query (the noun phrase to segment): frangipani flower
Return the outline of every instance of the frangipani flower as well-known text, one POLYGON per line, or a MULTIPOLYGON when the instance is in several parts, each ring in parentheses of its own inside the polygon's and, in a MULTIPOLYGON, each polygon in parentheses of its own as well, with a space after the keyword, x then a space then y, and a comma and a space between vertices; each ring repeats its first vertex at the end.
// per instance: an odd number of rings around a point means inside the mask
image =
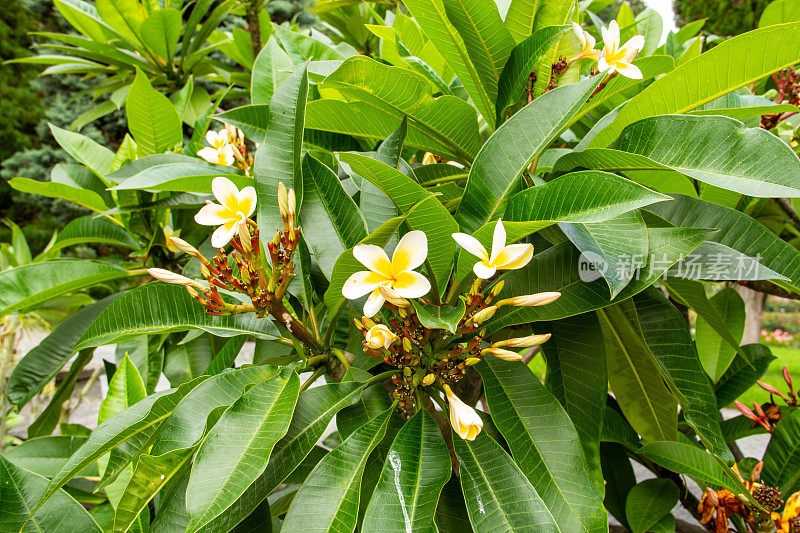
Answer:
POLYGON ((367 244, 358 244, 353 250, 354 257, 369 270, 354 273, 347 280, 342 289, 343 296, 352 300, 370 294, 364 306, 364 316, 373 317, 384 304, 385 298, 378 288, 382 286, 389 288, 402 298, 418 298, 428 293, 431 288, 430 282, 421 274, 413 270, 424 263, 428 251, 426 234, 421 231, 410 231, 400 240, 390 261, 384 250, 378 246, 367 244))
POLYGON ((234 154, 233 149, 229 142, 229 136, 227 131, 223 129, 217 132, 210 130, 206 133, 206 140, 210 146, 202 148, 196 154, 211 163, 229 166, 233 164, 234 160, 234 154))
POLYGON ((626 77, 633 79, 642 79, 643 75, 639 68, 632 64, 633 59, 644 46, 645 40, 643 36, 637 35, 628 40, 625 45, 620 47, 620 30, 617 21, 611 21, 608 28, 601 28, 604 43, 604 47, 598 61, 598 68, 601 72, 606 71, 610 74, 617 72, 626 77))
POLYGON ((786 501, 782 515, 776 513, 772 513, 772 517, 775 522, 778 533, 795 533, 800 527, 800 492, 796 492, 789 497, 786 501))
POLYGON ((216 204, 209 202, 195 215, 195 220, 198 224, 212 226, 219 226, 212 235, 211 244, 218 249, 224 247, 238 231, 241 224, 246 222, 249 216, 254 212, 256 205, 256 191, 252 186, 248 186, 239 191, 235 184, 229 179, 224 177, 216 177, 212 182, 212 192, 220 204, 216 204))
POLYGON ((482 420, 475 410, 461 401, 446 383, 443 387, 445 391, 450 408, 450 417, 451 425, 454 430, 462 439, 472 441, 474 440, 483 428, 483 424, 482 420))
POLYGON ((452 234, 455 241, 463 248, 482 260, 473 266, 474 272, 478 278, 485 279, 491 278, 497 270, 509 270, 518 269, 524 266, 531 260, 533 253, 533 244, 518 244, 506 245, 506 232, 501 220, 498 220, 494 230, 491 255, 489 255, 484 246, 473 236, 463 233, 456 233, 452 234))
POLYGON ((580 24, 573 22, 572 23, 573 30, 581 44, 582 48, 579 54, 570 60, 571 62, 585 58, 588 58, 596 61, 600 58, 601 52, 600 50, 595 50, 596 41, 594 37, 583 29, 580 24))
POLYGON ((386 325, 378 324, 369 329, 366 334, 366 342, 369 347, 375 350, 382 348, 388 349, 397 337, 386 325))

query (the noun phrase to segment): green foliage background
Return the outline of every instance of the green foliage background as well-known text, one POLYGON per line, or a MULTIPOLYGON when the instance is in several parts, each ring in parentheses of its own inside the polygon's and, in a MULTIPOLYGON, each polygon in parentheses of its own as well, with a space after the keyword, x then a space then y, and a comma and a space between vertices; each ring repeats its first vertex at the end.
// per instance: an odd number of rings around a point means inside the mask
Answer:
POLYGON ((704 27, 705 32, 723 36, 733 36, 756 28, 760 17, 765 7, 769 4, 771 0, 675 0, 674 4, 677 26, 682 26, 689 22, 704 18, 708 19, 704 27))

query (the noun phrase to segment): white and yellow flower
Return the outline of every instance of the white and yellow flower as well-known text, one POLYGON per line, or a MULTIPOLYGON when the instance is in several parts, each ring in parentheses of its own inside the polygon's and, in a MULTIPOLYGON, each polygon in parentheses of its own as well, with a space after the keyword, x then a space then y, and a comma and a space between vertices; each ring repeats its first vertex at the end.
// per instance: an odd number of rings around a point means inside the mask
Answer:
POLYGON ((518 244, 506 245, 506 232, 501 220, 498 220, 494 230, 491 255, 487 251, 483 245, 473 236, 463 233, 452 233, 453 238, 461 247, 482 260, 474 265, 473 270, 477 277, 483 279, 490 279, 497 270, 510 270, 522 268, 531 260, 533 253, 533 245, 524 243, 518 244))
POLYGON ((606 71, 610 74, 617 72, 626 77, 633 79, 643 79, 642 73, 638 67, 632 64, 633 59, 644 46, 645 40, 643 36, 637 35, 628 40, 623 46, 620 46, 620 30, 617 21, 611 21, 608 28, 601 28, 604 43, 604 47, 598 60, 598 69, 602 72, 606 71))
POLYGON ((586 58, 596 61, 600 58, 601 52, 600 50, 595 50, 596 40, 592 35, 583 29, 581 25, 575 22, 572 22, 573 31, 580 42, 582 48, 578 55, 572 58, 569 62, 571 62, 586 58))
POLYGON ((195 216, 195 220, 198 224, 210 226, 219 226, 212 235, 211 244, 217 248, 222 248, 229 242, 238 231, 241 224, 246 223, 249 216, 254 212, 256 205, 256 190, 251 186, 247 186, 240 191, 232 181, 224 177, 216 177, 212 182, 212 192, 220 204, 216 204, 209 201, 195 216))
POLYGON ((466 440, 473 441, 481 431, 483 427, 483 421, 474 409, 462 402, 446 383, 443 387, 445 391, 450 409, 450 420, 452 428, 462 439, 466 440))
POLYGON ((205 139, 210 146, 203 148, 197 152, 198 156, 211 163, 229 166, 233 164, 234 160, 234 153, 229 141, 229 133, 224 129, 217 132, 210 130, 206 133, 205 139))
POLYGON ((343 297, 353 300, 369 294, 363 310, 365 316, 372 317, 380 310, 386 299, 379 289, 381 286, 391 289, 401 298, 418 298, 428 293, 432 287, 426 277, 413 270, 424 263, 428 251, 426 234, 421 231, 410 231, 400 240, 390 261, 383 249, 375 245, 361 244, 354 247, 353 252, 354 257, 369 270, 356 272, 349 277, 342 288, 343 297))
POLYGON ((176 252, 180 251, 180 248, 176 246, 173 242, 172 238, 179 238, 181 231, 179 230, 174 230, 170 225, 166 225, 163 229, 163 233, 165 238, 166 246, 169 251, 176 252))
POLYGON ((366 339, 367 346, 375 350, 382 348, 388 349, 391 344, 399 337, 384 324, 377 324, 368 330, 365 337, 366 339))

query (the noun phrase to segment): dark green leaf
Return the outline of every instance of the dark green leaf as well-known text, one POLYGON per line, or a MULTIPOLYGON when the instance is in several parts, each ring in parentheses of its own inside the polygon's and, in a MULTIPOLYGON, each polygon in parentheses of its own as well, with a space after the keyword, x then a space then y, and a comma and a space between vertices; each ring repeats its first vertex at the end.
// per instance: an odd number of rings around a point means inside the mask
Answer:
POLYGON ((459 299, 455 305, 442 305, 440 306, 423 304, 417 300, 412 300, 417 316, 424 327, 431 329, 444 329, 454 334, 458 324, 465 314, 466 310, 466 305, 464 301, 459 299))
POLYGON ((646 533, 675 507, 679 498, 679 489, 670 479, 650 479, 641 482, 632 488, 628 495, 626 505, 626 514, 632 533, 646 533))

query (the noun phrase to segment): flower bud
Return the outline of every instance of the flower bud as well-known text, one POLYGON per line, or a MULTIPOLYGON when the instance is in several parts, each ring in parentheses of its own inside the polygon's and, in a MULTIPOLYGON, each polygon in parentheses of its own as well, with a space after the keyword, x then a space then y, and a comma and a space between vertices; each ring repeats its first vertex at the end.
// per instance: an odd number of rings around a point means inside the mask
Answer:
POLYGON ((402 297, 398 294, 392 289, 388 287, 382 286, 378 287, 380 293, 384 298, 388 302, 402 308, 409 306, 410 302, 406 299, 402 297))
POLYGON ((543 292, 534 294, 509 298, 496 303, 498 307, 502 305, 523 306, 536 306, 545 305, 553 302, 561 296, 561 292, 543 292))
POLYGON ((382 348, 388 349, 397 337, 386 325, 379 324, 371 327, 367 332, 365 338, 368 347, 375 350, 382 348))
POLYGON ((422 379, 421 384, 424 386, 429 386, 434 383, 434 382, 436 378, 435 374, 429 373, 422 379))
POLYGON ((146 271, 154 278, 167 283, 180 285, 202 287, 191 279, 184 276, 164 269, 156 268, 151 268, 146 271))
POLYGON ((252 240, 250 232, 247 223, 239 224, 239 236, 243 252, 249 254, 253 251, 252 246, 252 240))
POLYGON ((288 218, 289 214, 289 202, 286 188, 283 182, 279 182, 278 187, 278 191, 277 196, 279 209, 280 213, 283 218, 288 218))
POLYGON ((450 408, 450 419, 451 425, 455 432, 463 439, 471 441, 474 440, 483 428, 483 421, 474 409, 462 402, 455 394, 448 385, 444 384, 444 388, 450 408))
POLYGON ((491 306, 479 311, 472 317, 470 322, 473 324, 480 324, 492 318, 497 310, 497 306, 491 306))
POLYGON ((194 247, 187 242, 182 239, 178 237, 170 237, 169 240, 172 245, 177 249, 187 254, 199 259, 203 259, 202 254, 194 247))
POLYGON ((363 316, 362 319, 362 324, 368 329, 369 329, 375 326, 375 324, 369 317, 363 316))
POLYGON ((467 358, 464 362, 467 366, 472 366, 480 362, 481 359, 476 357, 469 357, 471 358, 467 358))
POLYGON ((293 226, 294 219, 296 210, 296 201, 294 189, 289 189, 288 191, 287 198, 288 214, 291 226, 293 226))
POLYGON ((787 401, 789 400, 784 394, 771 385, 759 380, 755 381, 761 388, 770 393, 778 396, 787 401))
POLYGON ((412 345, 411 341, 407 337, 403 337, 402 342, 403 347, 406 352, 411 352, 412 350, 412 345))
POLYGON ((492 355, 500 359, 507 361, 520 361, 522 358, 522 356, 512 351, 506 350, 502 348, 495 348, 493 347, 484 349, 480 352, 484 355, 492 355))
POLYGON ((490 292, 491 297, 496 297, 502 290, 504 286, 505 282, 505 280, 500 280, 497 284, 493 286, 490 292))
POLYGON ((520 338, 513 338, 495 342, 492 346, 496 348, 500 347, 521 348, 531 347, 541 345, 551 338, 551 334, 545 334, 533 335, 520 338))

